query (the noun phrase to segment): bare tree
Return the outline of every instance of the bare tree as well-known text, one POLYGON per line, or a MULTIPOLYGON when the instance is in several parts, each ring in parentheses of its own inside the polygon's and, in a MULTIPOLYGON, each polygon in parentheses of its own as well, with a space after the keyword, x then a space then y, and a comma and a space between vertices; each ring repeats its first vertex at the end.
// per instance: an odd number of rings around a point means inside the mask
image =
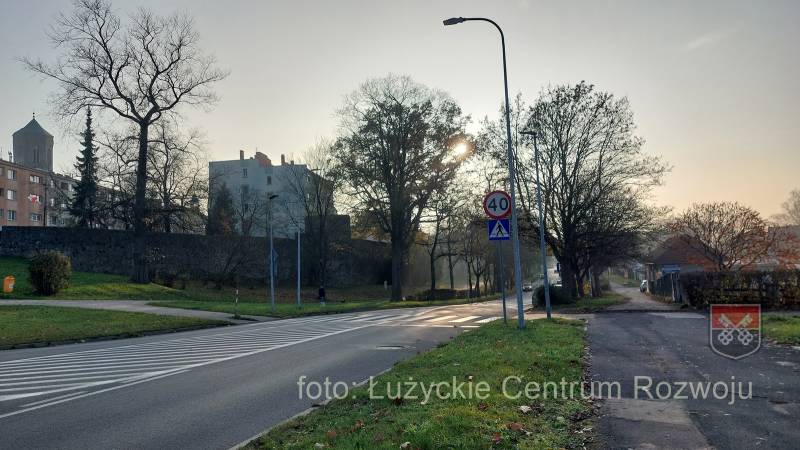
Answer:
POLYGON ((782 205, 783 212, 772 217, 773 221, 783 225, 800 225, 800 189, 795 189, 790 192, 789 197, 782 205))
POLYGON ((334 143, 328 140, 322 139, 304 153, 305 165, 292 164, 286 172, 283 181, 288 199, 283 202, 287 215, 297 229, 304 229, 307 242, 314 243, 312 257, 317 263, 314 280, 321 287, 325 287, 331 247, 331 235, 338 230, 331 230, 337 225, 332 221, 337 212, 335 206, 335 197, 341 186, 341 179, 336 174, 332 155, 334 143))
POLYGON ((712 262, 719 271, 751 267, 760 259, 768 255, 775 241, 775 235, 769 232, 767 224, 755 210, 734 202, 715 202, 712 203, 695 204, 682 213, 670 224, 670 228, 680 236, 687 245, 712 262))
POLYGON ((226 73, 216 68, 214 59, 203 54, 199 48, 199 37, 190 18, 182 13, 160 18, 146 9, 138 9, 125 27, 107 0, 75 0, 73 13, 59 15, 49 35, 55 47, 63 50, 62 56, 53 64, 26 58, 22 60, 28 69, 58 82, 60 89, 53 102, 56 113, 67 119, 87 107, 113 112, 138 128, 138 149, 133 218, 135 235, 133 279, 138 282, 148 282, 146 262, 145 218, 147 211, 146 185, 150 126, 181 105, 208 105, 216 99, 209 86, 225 77, 226 73))
MULTIPOLYGON (((626 211, 608 209, 615 197, 625 194, 634 203, 625 203, 641 210, 642 204, 651 188, 660 184, 663 174, 670 168, 658 158, 646 155, 642 150, 643 140, 634 135, 635 125, 627 98, 617 98, 611 94, 597 91, 593 86, 582 82, 574 86, 558 86, 546 90, 529 110, 519 95, 512 109, 512 130, 516 153, 518 205, 520 213, 520 232, 530 235, 538 232, 535 186, 536 162, 533 157, 532 142, 520 132, 532 128, 537 130, 540 153, 539 165, 542 188, 542 198, 546 221, 546 241, 561 264, 563 286, 571 297, 582 293, 583 280, 592 264, 591 255, 611 251, 609 247, 599 248, 588 236, 625 236, 625 231, 635 229, 637 222, 625 223, 626 211), (612 213, 617 213, 613 218, 600 216, 612 213)), ((485 121, 480 148, 506 163, 505 144, 500 121, 485 121)))
POLYGON ((460 162, 453 152, 454 145, 464 138, 466 121, 458 105, 444 93, 432 91, 408 78, 389 75, 384 78, 369 80, 347 98, 346 103, 340 112, 342 133, 336 147, 337 172, 342 178, 353 209, 371 212, 391 238, 392 256, 392 301, 402 299, 402 278, 404 261, 408 254, 409 245, 419 229, 422 216, 436 187, 450 182, 460 162))
POLYGON ((150 147, 148 167, 148 197, 153 200, 154 210, 149 211, 152 218, 152 230, 168 233, 177 232, 199 233, 203 231, 205 220, 201 211, 208 198, 207 158, 202 138, 198 130, 192 130, 186 135, 181 134, 176 124, 172 121, 162 120, 154 125, 155 129, 154 137, 150 141, 150 147))

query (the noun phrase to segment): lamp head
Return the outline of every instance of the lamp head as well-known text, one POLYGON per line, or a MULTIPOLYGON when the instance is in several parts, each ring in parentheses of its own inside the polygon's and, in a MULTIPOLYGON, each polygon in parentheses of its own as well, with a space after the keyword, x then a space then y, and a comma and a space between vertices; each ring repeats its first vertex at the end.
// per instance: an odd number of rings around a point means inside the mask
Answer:
POLYGON ((443 21, 443 25, 447 26, 459 24, 465 21, 466 20, 462 17, 452 17, 454 18, 450 18, 443 21))

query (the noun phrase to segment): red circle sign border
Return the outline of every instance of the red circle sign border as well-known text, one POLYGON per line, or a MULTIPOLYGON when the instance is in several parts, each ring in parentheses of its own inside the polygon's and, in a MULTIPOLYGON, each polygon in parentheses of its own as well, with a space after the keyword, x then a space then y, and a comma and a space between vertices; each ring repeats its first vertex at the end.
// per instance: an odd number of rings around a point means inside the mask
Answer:
POLYGON ((512 211, 511 204, 511 198, 509 194, 505 191, 500 190, 496 190, 486 194, 483 201, 483 208, 486 215, 493 219, 502 219, 506 218, 510 216, 512 211), (506 213, 502 215, 495 215, 489 212, 487 205, 487 199, 494 194, 500 194, 504 196, 508 199, 509 207, 506 213))

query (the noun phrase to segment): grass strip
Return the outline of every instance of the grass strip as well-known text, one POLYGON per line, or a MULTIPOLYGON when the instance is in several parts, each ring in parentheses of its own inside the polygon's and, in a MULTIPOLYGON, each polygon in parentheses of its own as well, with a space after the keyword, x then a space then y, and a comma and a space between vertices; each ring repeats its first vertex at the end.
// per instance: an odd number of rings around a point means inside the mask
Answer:
POLYGON ((524 395, 525 384, 532 382, 580 382, 583 376, 584 322, 554 319, 528 321, 526 329, 521 331, 497 321, 460 335, 449 343, 397 364, 392 370, 376 378, 372 385, 372 399, 369 384, 350 391, 347 398, 333 401, 309 414, 280 425, 247 445, 248 449, 298 449, 321 448, 352 449, 464 449, 487 448, 542 449, 583 447, 591 433, 589 418, 592 412, 591 403, 579 397, 529 399, 524 395), (405 395, 397 399, 397 386, 410 380, 429 386, 434 383, 447 383, 451 387, 463 382, 474 390, 483 382, 488 386, 487 399, 471 398, 467 395, 444 400, 433 395, 428 402, 405 395), (505 379, 513 380, 507 382, 504 396, 503 383, 505 379), (519 399, 511 398, 518 393, 523 394, 519 399))
POLYGON ((772 315, 768 314, 763 316, 762 321, 763 332, 766 337, 778 343, 785 344, 800 345, 800 314, 788 315, 784 314, 778 315, 772 315))
POLYGON ((66 307, 3 305, 0 301, 0 347, 18 346, 26 344, 52 343, 116 336, 139 336, 145 333, 182 329, 226 325, 228 322, 191 318, 166 316, 151 314, 66 307))

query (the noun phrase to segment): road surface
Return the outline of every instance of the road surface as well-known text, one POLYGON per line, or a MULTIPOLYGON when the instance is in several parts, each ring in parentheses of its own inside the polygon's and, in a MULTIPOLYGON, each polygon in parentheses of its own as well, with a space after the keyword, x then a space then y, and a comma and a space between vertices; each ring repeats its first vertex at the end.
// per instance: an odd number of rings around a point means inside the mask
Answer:
MULTIPOLYGON (((598 422, 603 448, 622 449, 690 449, 707 448, 730 449, 797 449, 800 438, 800 349, 785 346, 765 345, 755 354, 737 361, 720 356, 711 350, 708 343, 708 318, 705 312, 611 312, 596 314, 590 321, 588 329, 591 358, 590 370, 593 381, 620 382, 622 396, 603 401, 598 422), (682 382, 704 385, 721 382, 737 390, 742 382, 742 393, 746 398, 749 391, 747 383, 752 383, 752 398, 744 400, 737 396, 731 405, 730 397, 720 400, 711 395, 704 399, 691 395, 691 386, 685 385, 683 392, 678 394, 682 382), (654 395, 652 401, 643 388, 648 385, 645 376, 653 381, 648 391, 654 395), (640 389, 636 391, 635 377, 640 377, 640 389), (664 381, 659 396, 655 386, 664 381)), ((724 393, 721 385, 718 394, 724 393)))
POLYGON ((501 312, 499 301, 447 307, 404 309, 309 317, 158 336, 46 348, 3 351, 0 356, 0 448, 29 449, 97 449, 120 448, 159 449, 176 448, 227 449, 312 406, 314 400, 299 398, 297 380, 303 374, 311 381, 342 381, 354 384, 387 369, 400 360, 426 350, 462 332, 498 318, 501 312))

